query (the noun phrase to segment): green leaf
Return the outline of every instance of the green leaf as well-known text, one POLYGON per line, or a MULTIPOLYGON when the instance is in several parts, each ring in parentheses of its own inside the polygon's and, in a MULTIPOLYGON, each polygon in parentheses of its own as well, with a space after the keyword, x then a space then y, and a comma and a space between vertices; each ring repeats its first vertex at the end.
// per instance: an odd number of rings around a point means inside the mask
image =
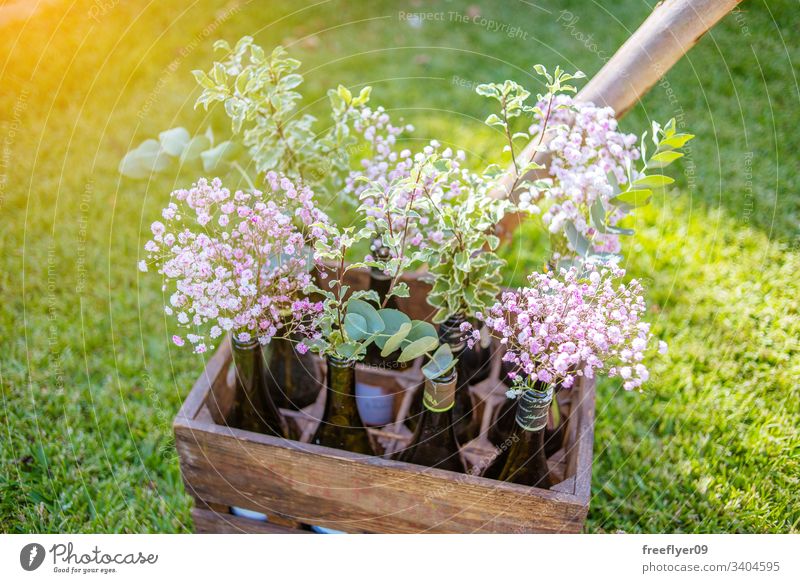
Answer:
POLYGON ((566 221, 564 225, 564 232, 570 244, 576 253, 581 256, 586 256, 590 247, 589 241, 580 233, 578 231, 574 224, 570 221, 566 221))
POLYGON ((633 208, 648 205, 652 197, 652 191, 644 189, 642 190, 629 190, 613 198, 610 202, 617 205, 623 204, 633 208))
POLYGON ((497 114, 491 114, 486 118, 485 123, 486 125, 493 126, 497 125, 500 126, 505 126, 505 124, 497 114))
POLYGON ((412 323, 412 329, 409 333, 406 339, 407 341, 412 342, 425 337, 429 337, 438 339, 438 333, 435 327, 431 324, 425 321, 419 320, 414 320, 412 323))
POLYGON ((204 172, 209 173, 215 171, 235 149, 235 145, 230 141, 225 141, 210 149, 205 151, 200 154, 203 164, 204 172))
POLYGON ((303 83, 303 77, 299 74, 296 73, 287 75, 281 79, 280 84, 283 89, 288 90, 292 89, 298 86, 303 83))
POLYGON ((632 236, 636 233, 633 229, 621 228, 609 225, 607 228, 607 232, 613 234, 632 236))
POLYGON ((349 89, 342 85, 339 85, 337 89, 338 94, 346 104, 350 104, 352 100, 352 94, 349 89))
POLYGON ((337 345, 336 350, 337 355, 343 358, 350 360, 356 359, 359 353, 359 352, 363 351, 363 345, 357 342, 345 342, 337 345))
POLYGON ((193 137, 188 143, 181 154, 181 162, 193 161, 200 157, 201 153, 212 146, 211 142, 206 135, 193 137))
POLYGON ((649 175, 633 181, 630 190, 635 190, 659 188, 666 186, 673 183, 674 179, 668 176, 662 175, 649 175))
POLYGON ((398 358, 398 362, 407 362, 417 358, 436 348, 439 344, 438 338, 434 338, 426 336, 412 342, 405 347, 398 358))
POLYGON ((445 321, 449 316, 451 312, 445 307, 438 309, 431 320, 435 323, 441 323, 445 321))
POLYGON ((456 253, 454 257, 454 263, 456 268, 464 272, 469 272, 470 268, 470 257, 468 251, 461 251, 456 253))
POLYGON ((409 332, 411 329, 411 319, 404 313, 395 309, 386 308, 377 311, 378 314, 384 324, 384 328, 382 332, 376 339, 376 345, 382 349, 389 338, 399 331, 404 324, 409 324, 409 332))
POLYGON ((456 363, 449 344, 445 343, 440 345, 429 361, 422 368, 423 374, 429 379, 434 380, 446 374, 456 363))
POLYGON ((202 70, 193 70, 192 72, 198 84, 203 87, 207 89, 213 89, 217 86, 212 79, 202 70))
POLYGON ((367 321, 364 317, 359 314, 350 312, 346 314, 343 323, 347 336, 351 341, 358 342, 370 336, 367 321))
POLYGON ((647 163, 647 168, 663 168, 685 155, 683 153, 671 150, 656 153, 647 163))
MULTIPOLYGON (((398 349, 399 349, 407 337, 412 328, 412 322, 407 322, 402 324, 396 332, 387 338, 381 350, 381 356, 386 357, 390 355, 398 349)), ((376 344, 378 344, 377 339, 376 340, 376 344)))
POLYGON ((373 335, 384 331, 384 323, 376 309, 369 303, 360 299, 350 299, 347 303, 347 313, 353 313, 361 316, 365 319, 368 332, 373 335))
POLYGON ((410 290, 408 284, 405 282, 398 282, 392 289, 392 296, 400 298, 406 298, 410 297, 410 290))
POLYGON ((172 156, 180 156, 190 141, 190 134, 184 127, 176 127, 159 133, 159 139, 162 149, 168 154, 172 156))
POLYGON ((489 248, 493 251, 497 249, 500 243, 500 239, 498 236, 494 235, 487 235, 486 239, 488 244, 489 248))
POLYGON ((606 213, 601 199, 598 197, 592 205, 590 210, 592 221, 596 229, 601 233, 607 233, 607 227, 605 223, 605 217, 606 213))
POLYGON ((168 167, 169 163, 169 156, 162 150, 159 141, 152 139, 148 139, 143 142, 135 149, 127 153, 120 162, 118 169, 120 173, 124 176, 132 178, 143 178, 148 177, 151 173, 162 171, 168 167))
POLYGON ((689 141, 695 137, 694 135, 690 134, 676 134, 663 140, 659 144, 659 150, 670 149, 677 149, 682 147, 689 141))

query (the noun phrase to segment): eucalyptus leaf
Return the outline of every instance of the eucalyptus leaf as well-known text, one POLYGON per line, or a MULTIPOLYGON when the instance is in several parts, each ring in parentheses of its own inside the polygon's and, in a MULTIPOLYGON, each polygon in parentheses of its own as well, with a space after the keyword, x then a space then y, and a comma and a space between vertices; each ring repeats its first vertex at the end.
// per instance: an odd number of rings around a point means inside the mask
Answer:
POLYGON ((590 210, 592 221, 596 229, 601 233, 607 233, 607 227, 605 220, 606 212, 601 199, 598 197, 592 205, 590 210))
POLYGON ((353 313, 360 315, 366 322, 367 329, 371 335, 377 334, 384 331, 384 323, 376 309, 369 303, 360 299, 350 299, 347 303, 347 314, 353 313))
POLYGON ((208 136, 204 135, 199 135, 191 139, 184 148, 180 158, 182 163, 195 160, 200 157, 202 152, 211 148, 212 144, 208 136))
POLYGON ((144 178, 149 176, 154 172, 159 172, 165 170, 169 164, 169 156, 162 150, 159 141, 152 139, 148 139, 143 142, 135 149, 127 153, 120 162, 118 170, 124 176, 132 178, 144 178))
POLYGON ((225 141, 210 149, 205 151, 200 154, 205 172, 209 173, 217 170, 227 157, 231 155, 235 148, 235 145, 230 141, 225 141))
POLYGON ((345 315, 344 322, 343 324, 348 337, 352 341, 357 342, 365 339, 371 335, 365 318, 359 314, 351 312, 345 315))
POLYGON ((446 343, 440 345, 429 361, 422 368, 423 374, 429 379, 434 380, 446 374, 456 363, 456 359, 454 359, 450 345, 446 343))
POLYGON ((590 243, 577 229, 571 221, 566 221, 564 225, 564 231, 570 244, 575 252, 580 256, 586 256, 590 247, 590 243))
POLYGON ((439 344, 438 338, 434 338, 426 336, 412 342, 403 348, 399 357, 398 358, 398 362, 407 362, 415 359, 436 348, 439 344))
POLYGON ((630 190, 619 195, 613 198, 610 202, 615 203, 620 203, 632 208, 648 205, 652 197, 652 190, 640 189, 642 190, 630 190))
POLYGON ((171 156, 177 156, 181 155, 191 139, 189 131, 182 127, 177 127, 159 133, 159 139, 162 149, 171 156))
MULTIPOLYGON (((407 337, 412 328, 411 322, 407 322, 402 324, 396 332, 387 338, 381 350, 381 356, 387 357, 400 348, 407 337)), ((378 344, 377 339, 375 344, 378 344)))
POLYGON ((404 313, 398 310, 389 308, 384 308, 377 312, 384 324, 384 328, 381 334, 375 340, 376 345, 382 350, 389 338, 399 331, 404 324, 409 324, 409 332, 412 327, 411 319, 404 313))

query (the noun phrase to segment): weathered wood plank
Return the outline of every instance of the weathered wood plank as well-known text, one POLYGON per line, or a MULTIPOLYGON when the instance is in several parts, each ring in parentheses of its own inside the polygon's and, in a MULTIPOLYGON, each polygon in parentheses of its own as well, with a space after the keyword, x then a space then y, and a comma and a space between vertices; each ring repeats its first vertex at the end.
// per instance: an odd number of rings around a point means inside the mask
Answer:
POLYGON ((380 458, 367 458, 350 453, 188 420, 178 420, 174 426, 183 475, 192 494, 205 501, 240 506, 267 513, 275 512, 308 524, 315 524, 350 532, 578 532, 588 511, 585 503, 574 495, 497 482, 473 476, 420 467, 380 458))
POLYGON ((201 508, 193 508, 192 515, 195 527, 195 532, 203 534, 311 534, 307 531, 293 529, 283 526, 266 522, 261 522, 201 508))

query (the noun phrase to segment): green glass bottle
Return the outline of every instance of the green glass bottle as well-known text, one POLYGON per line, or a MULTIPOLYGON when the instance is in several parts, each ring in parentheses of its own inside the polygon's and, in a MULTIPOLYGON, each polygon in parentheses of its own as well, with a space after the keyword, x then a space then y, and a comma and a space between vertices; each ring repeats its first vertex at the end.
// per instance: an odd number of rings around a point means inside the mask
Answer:
POLYGON ((459 444, 454 430, 453 415, 456 387, 456 372, 452 370, 444 376, 434 380, 426 379, 423 389, 423 407, 416 429, 409 446, 400 452, 397 459, 405 462, 458 472, 466 472, 459 451, 459 444))
POLYGON ((358 411, 355 394, 355 362, 330 356, 326 358, 327 368, 326 396, 323 417, 311 442, 315 444, 367 455, 374 455, 369 437, 358 411))
POLYGON ((231 340, 236 382, 230 422, 232 426, 251 431, 282 437, 287 437, 286 425, 272 398, 268 385, 265 363, 261 344, 255 339, 241 342, 234 334, 231 340))
MULTIPOLYGON (((386 297, 390 289, 392 278, 377 267, 371 267, 370 272, 369 289, 376 292, 379 298, 379 303, 382 307, 385 300, 386 302, 386 309, 398 309, 397 301, 395 296, 390 296, 387 302, 386 297)), ((375 343, 371 343, 367 348, 366 355, 363 361, 365 365, 387 369, 396 370, 402 370, 407 368, 410 363, 401 363, 397 361, 400 353, 399 350, 392 354, 386 357, 382 356, 380 348, 375 343)), ((388 248, 384 246, 377 246, 375 253, 376 259, 380 261, 388 261, 390 258, 390 252, 388 248)))
POLYGON ((466 321, 463 315, 457 314, 449 318, 439 326, 439 338, 441 342, 450 344, 453 356, 459 360, 456 365, 457 381, 455 392, 455 401, 452 414, 456 436, 460 444, 465 444, 476 437, 480 428, 480 421, 474 413, 472 400, 469 391, 469 387, 473 382, 473 375, 480 367, 475 365, 477 360, 474 353, 468 349, 466 343, 462 338, 461 325, 466 321))
POLYGON ((545 432, 549 409, 553 396, 553 388, 548 386, 542 390, 526 389, 517 400, 514 431, 510 437, 511 445, 503 454, 498 457, 485 473, 486 477, 542 488, 549 488, 551 484, 545 449, 545 432))
POLYGON ((302 409, 315 402, 321 388, 321 376, 319 367, 311 353, 301 354, 295 349, 295 341, 283 338, 275 338, 264 348, 267 355, 267 381, 272 398, 278 408, 286 408, 296 410, 302 409))
MULTIPOLYGON (((513 434, 515 423, 515 413, 517 405, 517 399, 506 399, 500 407, 493 424, 489 428, 487 437, 492 444, 499 447, 513 434)), ((563 417, 555 428, 545 427, 545 452, 548 458, 561 448, 563 443, 566 420, 563 417)), ((509 386, 508 374, 514 368, 509 362, 501 362, 500 377, 509 386)), ((554 394, 558 393, 560 386, 556 386, 554 394)), ((540 383, 536 383, 541 389, 545 386, 540 383)))

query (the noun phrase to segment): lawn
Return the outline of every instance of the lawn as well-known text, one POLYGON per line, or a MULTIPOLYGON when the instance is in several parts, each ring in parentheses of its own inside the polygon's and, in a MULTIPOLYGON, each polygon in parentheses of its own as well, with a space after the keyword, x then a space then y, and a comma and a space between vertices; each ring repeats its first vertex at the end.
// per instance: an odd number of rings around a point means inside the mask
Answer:
MULTIPOLYGON (((417 138, 445 137, 480 160, 496 150, 497 136, 481 124, 487 104, 470 89, 475 83, 509 78, 531 84, 533 63, 579 68, 591 76, 647 15, 655 1, 549 2, 402 2, 175 0, 129 2, 65 1, 48 3, 31 21, 0 22, 0 142, 1 346, 0 532, 176 532, 192 528, 169 425, 204 361, 171 346, 158 280, 137 273, 136 262, 151 220, 174 186, 190 184, 197 170, 162 174, 150 181, 123 180, 117 173, 118 160, 133 145, 172 125, 226 132, 224 119, 192 111, 197 91, 190 71, 209 63, 211 41, 251 34, 265 47, 282 42, 303 61, 312 112, 332 85, 374 85, 373 98, 415 125, 417 138), (411 23, 401 13, 422 10, 441 13, 442 19, 411 23), (519 25, 516 34, 490 23, 519 25)), ((593 494, 587 529, 592 532, 797 532, 800 528, 800 365, 797 273, 800 269, 800 134, 797 130, 798 89, 795 66, 800 57, 796 2, 749 0, 738 14, 729 15, 623 120, 624 129, 639 133, 651 120, 678 117, 696 137, 674 190, 636 218, 637 235, 625 250, 629 271, 648 280, 654 330, 671 344, 643 393, 625 393, 616 382, 602 382, 598 397, 593 494)), ((542 263, 538 230, 528 224, 507 251, 510 281, 542 263)))

